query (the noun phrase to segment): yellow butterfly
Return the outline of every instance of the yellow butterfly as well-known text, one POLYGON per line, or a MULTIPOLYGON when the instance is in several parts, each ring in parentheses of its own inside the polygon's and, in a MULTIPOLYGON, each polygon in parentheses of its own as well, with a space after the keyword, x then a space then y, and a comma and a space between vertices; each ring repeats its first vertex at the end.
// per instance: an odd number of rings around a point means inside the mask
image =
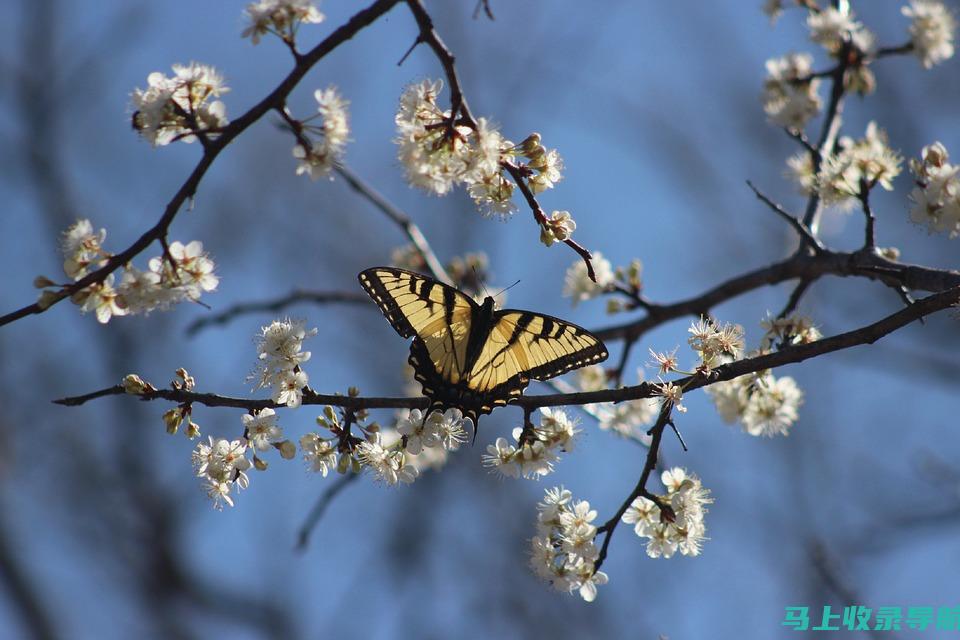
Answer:
POLYGON ((393 267, 374 267, 359 273, 360 283, 399 334, 405 338, 413 338, 409 360, 426 396, 431 400, 430 410, 456 408, 475 423, 478 417, 519 398, 531 379, 545 380, 577 368, 604 361, 609 355, 602 341, 581 327, 550 316, 522 310, 494 310, 494 299, 488 296, 481 305, 457 289, 416 273, 393 267))

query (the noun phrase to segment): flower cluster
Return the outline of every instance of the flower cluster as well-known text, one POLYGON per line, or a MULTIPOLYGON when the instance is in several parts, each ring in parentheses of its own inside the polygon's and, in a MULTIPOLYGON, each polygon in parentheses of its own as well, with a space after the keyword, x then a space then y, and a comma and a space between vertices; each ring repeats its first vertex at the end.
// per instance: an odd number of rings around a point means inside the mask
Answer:
POLYGON ((539 478, 552 472, 561 452, 568 452, 572 450, 574 438, 579 432, 575 422, 561 409, 554 409, 545 406, 539 410, 541 414, 540 425, 527 430, 517 427, 513 432, 514 445, 501 437, 488 447, 482 458, 484 465, 492 468, 505 477, 539 478))
MULTIPOLYGON (((214 273, 214 263, 204 251, 202 243, 197 240, 184 245, 178 241, 170 244, 166 255, 149 259, 147 271, 141 271, 128 263, 123 269, 120 284, 115 286, 114 274, 110 274, 101 282, 91 284, 73 295, 72 299, 85 312, 94 312, 99 322, 106 323, 111 317, 151 312, 156 309, 165 309, 174 304, 186 300, 197 301, 203 293, 215 290, 220 280, 214 273)), ((113 255, 102 248, 106 235, 104 228, 95 233, 89 220, 81 219, 67 229, 62 238, 61 247, 64 257, 64 273, 76 282, 91 271, 104 266, 113 255)), ((49 303, 63 296, 52 289, 41 293, 40 304, 49 303)), ((55 282, 40 276, 34 283, 40 287, 56 287, 55 282)))
POLYGON ((784 317, 777 317, 769 316, 760 323, 765 331, 761 344, 761 350, 780 349, 790 346, 811 343, 821 339, 822 335, 809 317, 795 314, 784 317))
POLYGON ((622 522, 634 525, 634 530, 637 535, 648 540, 646 551, 651 558, 670 558, 679 550, 682 555, 693 556, 699 555, 705 536, 704 516, 707 511, 706 505, 711 504, 710 491, 702 486, 700 479, 677 466, 662 473, 661 480, 667 490, 666 496, 654 496, 656 501, 640 496, 635 499, 621 518, 622 522))
POLYGON ((286 441, 284 441, 282 428, 276 424, 277 416, 274 410, 270 408, 266 408, 249 414, 245 414, 241 417, 244 430, 244 436, 253 449, 259 451, 267 451, 272 447, 281 448, 286 441))
POLYGON ((592 602, 597 596, 597 587, 607 583, 608 577, 604 572, 596 570, 595 564, 600 552, 594 543, 597 532, 596 526, 591 524, 597 515, 586 500, 574 501, 571 492, 559 486, 546 490, 544 501, 538 504, 537 535, 531 539, 531 551, 530 566, 537 576, 549 582, 555 589, 572 593, 576 589, 585 601, 592 602))
POLYGON ((257 381, 256 388, 271 387, 273 401, 294 408, 299 407, 302 401, 303 388, 308 384, 308 376, 300 366, 312 356, 309 351, 302 351, 303 340, 316 334, 318 329, 306 330, 303 321, 285 320, 274 320, 271 324, 261 328, 257 346, 259 364, 257 369, 251 377, 257 381))
MULTIPOLYGON (((484 118, 479 118, 475 128, 458 119, 459 114, 440 108, 438 98, 443 86, 442 81, 425 80, 404 89, 396 116, 398 156, 405 169, 408 182, 435 195, 446 195, 457 183, 464 186, 481 212, 487 215, 509 216, 517 210, 512 198, 515 185, 504 176, 502 163, 522 158, 526 160, 519 168, 532 192, 537 193, 552 187, 561 179, 563 164, 558 152, 544 147, 538 134, 534 133, 517 145, 504 138, 495 126, 484 118)), ((572 227, 566 226, 566 234, 572 233, 572 227)))
POLYGON ((725 422, 730 423, 739 421, 744 431, 754 436, 764 436, 787 435, 790 428, 798 419, 798 410, 803 400, 803 394, 792 377, 775 377, 770 370, 740 376, 732 380, 714 383, 706 388, 707 393, 725 422))
POLYGON ((318 139, 311 141, 309 150, 299 143, 293 148, 293 154, 300 162, 296 171, 297 176, 306 173, 312 180, 328 175, 336 162, 341 158, 349 136, 349 130, 347 106, 349 102, 342 98, 335 87, 331 86, 324 90, 318 90, 313 94, 318 103, 318 113, 316 117, 321 117, 320 125, 312 125, 305 121, 303 129, 304 138, 313 133, 317 135, 318 139))
POLYGON ((587 266, 582 260, 578 260, 566 271, 563 291, 563 296, 571 298, 572 305, 576 307, 578 303, 595 297, 606 291, 608 286, 614 283, 614 273, 611 263, 599 252, 593 253, 592 262, 596 278, 596 283, 589 278, 587 266))
POLYGON ((233 501, 230 494, 232 488, 245 489, 250 484, 246 472, 251 466, 251 462, 246 458, 247 444, 246 439, 230 440, 210 437, 208 443, 199 442, 191 455, 197 476, 203 479, 208 495, 213 501, 215 508, 222 509, 223 503, 233 506, 233 501))
MULTIPOLYGON (((445 195, 459 182, 468 186, 490 182, 490 198, 497 189, 495 177, 500 176, 499 163, 503 152, 513 145, 483 119, 476 133, 469 127, 454 121, 454 115, 440 108, 437 103, 443 85, 442 81, 425 81, 408 86, 401 95, 399 109, 395 118, 398 134, 395 141, 399 146, 398 156, 405 168, 410 183, 436 195, 445 195)), ((503 185, 503 201, 505 206, 512 195, 512 185, 503 185)))
POLYGON ((568 211, 554 211, 549 218, 545 218, 541 225, 541 230, 540 241, 545 245, 549 247, 555 242, 564 242, 570 238, 577 225, 568 211))
POLYGON ((359 444, 356 451, 356 458, 361 465, 370 468, 378 478, 389 485, 395 485, 399 483, 411 483, 419 476, 419 469, 414 465, 408 463, 401 448, 384 442, 380 433, 374 432, 364 441, 359 444))
MULTIPOLYGON (((702 317, 697 321, 692 323, 688 331, 690 335, 688 343, 692 350, 697 353, 701 361, 697 370, 708 372, 716 366, 739 359, 743 355, 744 343, 744 331, 742 326, 733 324, 725 323, 721 325, 711 318, 702 317)), ((661 371, 665 366, 661 365, 661 371)))
POLYGON ((446 451, 456 451, 462 443, 467 441, 467 429, 473 429, 473 421, 469 418, 465 418, 459 409, 451 408, 444 412, 434 411, 427 415, 419 409, 412 410, 405 416, 401 416, 397 422, 396 429, 403 438, 403 449, 413 456, 420 455, 425 449, 440 448, 446 451))
POLYGON ((849 9, 843 10, 831 6, 818 11, 812 11, 808 14, 807 25, 810 30, 810 37, 812 41, 821 45, 832 55, 839 54, 845 42, 848 42, 864 55, 872 53, 875 49, 875 36, 860 23, 855 20, 853 14, 849 9))
POLYGON ((892 181, 900 172, 902 159, 899 154, 889 148, 886 132, 878 128, 874 121, 868 124, 864 138, 856 140, 845 136, 839 140, 838 151, 824 158, 820 172, 816 179, 817 187, 821 198, 828 204, 836 204, 842 209, 849 209, 856 201, 861 192, 861 182, 869 189, 878 184, 888 191, 893 189, 892 181))
POLYGON ((316 8, 311 0, 261 0, 250 4, 246 7, 245 12, 250 22, 249 26, 243 31, 241 37, 250 37, 253 44, 257 45, 264 34, 273 33, 288 43, 292 43, 299 25, 305 23, 317 24, 323 21, 325 16, 316 8))
POLYGON ((910 166, 916 178, 917 185, 909 195, 913 205, 910 212, 911 220, 915 223, 925 225, 930 233, 947 233, 951 239, 960 235, 960 165, 950 165, 947 149, 939 141, 922 149, 921 160, 911 159, 910 166))
POLYGON ((957 26, 957 20, 941 0, 910 0, 910 6, 902 8, 903 15, 911 19, 909 30, 913 52, 920 60, 923 66, 928 69, 952 57, 954 53, 954 36, 957 26))
POLYGON ((154 146, 162 146, 178 140, 191 143, 201 131, 208 136, 214 135, 228 123, 223 103, 210 97, 218 97, 230 90, 223 85, 223 79, 212 67, 191 61, 190 65, 173 65, 174 77, 168 77, 159 72, 151 73, 147 79, 148 85, 147 89, 136 89, 132 95, 134 112, 133 127, 154 146))
POLYGON ((820 79, 812 76, 812 57, 808 54, 792 53, 784 57, 771 59, 765 63, 768 75, 764 82, 761 99, 765 113, 773 124, 795 130, 801 130, 808 121, 819 113, 823 103, 818 94, 820 79))
POLYGON ((448 452, 457 450, 467 439, 466 430, 472 428, 472 421, 455 408, 444 412, 434 411, 428 414, 416 409, 400 414, 395 428, 382 430, 375 422, 365 426, 366 412, 356 412, 349 418, 364 435, 363 439, 351 436, 350 431, 338 417, 332 407, 327 406, 317 420, 318 424, 332 433, 334 437, 324 438, 318 433, 309 433, 300 438, 301 452, 312 470, 325 476, 333 469, 342 474, 350 471, 357 473, 368 467, 379 480, 389 485, 414 482, 421 472, 429 468, 440 468, 446 461, 448 452))

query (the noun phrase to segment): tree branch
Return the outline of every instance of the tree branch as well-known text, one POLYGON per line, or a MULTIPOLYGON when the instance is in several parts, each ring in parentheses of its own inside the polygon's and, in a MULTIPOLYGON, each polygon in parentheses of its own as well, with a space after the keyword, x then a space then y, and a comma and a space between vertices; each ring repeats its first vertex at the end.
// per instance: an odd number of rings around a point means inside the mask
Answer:
MULTIPOLYGON (((671 421, 670 417, 674 406, 670 401, 665 401, 660 411, 657 421, 650 431, 652 439, 646 458, 644 467, 636 486, 617 511, 608 521, 598 528, 597 533, 604 533, 604 539, 595 564, 595 571, 599 569, 607 557, 608 547, 614 532, 624 514, 636 498, 642 496, 649 496, 646 485, 652 472, 656 468, 664 429, 671 421)), ((659 502, 655 501, 659 507, 659 502)))
MULTIPOLYGON (((864 344, 870 344, 918 319, 957 304, 960 299, 960 285, 950 289, 927 297, 872 324, 841 334, 810 343, 788 347, 779 351, 737 361, 717 367, 707 376, 697 374, 672 381, 687 392, 744 375, 799 362, 829 353, 864 344)), ((658 384, 645 382, 634 386, 596 391, 527 396, 521 396, 512 403, 526 410, 549 406, 577 405, 642 399, 658 395, 658 384)), ((306 387, 303 394, 303 405, 333 405, 349 409, 412 408, 426 409, 430 401, 425 397, 408 398, 392 397, 355 397, 319 394, 306 387)), ((162 389, 137 395, 141 399, 147 401, 162 399, 179 403, 193 403, 214 407, 231 407, 247 409, 277 408, 283 406, 267 399, 248 399, 171 389, 162 389)), ((105 396, 126 394, 121 384, 80 396, 57 399, 54 403, 69 406, 81 405, 90 400, 105 396)))
POLYGON ((211 326, 227 324, 239 316, 248 314, 266 312, 277 312, 297 303, 304 302, 309 302, 322 305, 332 303, 355 304, 369 304, 369 297, 361 292, 340 292, 334 291, 326 292, 301 290, 297 289, 282 297, 267 300, 238 303, 214 315, 199 318, 187 326, 186 333, 191 336, 211 326))
POLYGON ((41 313, 73 294, 93 284, 102 282, 112 273, 130 261, 154 242, 165 238, 170 225, 187 200, 194 197, 201 180, 219 154, 239 135, 271 110, 281 107, 290 93, 316 63, 340 45, 347 41, 393 7, 400 0, 377 0, 372 5, 356 14, 346 23, 337 29, 309 52, 298 59, 296 66, 278 86, 265 98, 222 130, 221 134, 204 146, 203 155, 186 180, 167 204, 159 221, 126 249, 110 258, 105 265, 63 289, 59 298, 47 306, 34 303, 0 317, 0 327, 29 315, 41 313))
POLYGON ((348 184, 354 190, 368 200, 403 230, 408 239, 423 259, 432 276, 437 280, 452 286, 453 282, 443 266, 433 251, 425 237, 417 225, 404 213, 358 176, 345 165, 337 164, 335 170, 348 184))
POLYGON ((803 244, 807 245, 815 254, 821 252, 825 249, 824 245, 820 242, 800 219, 789 213, 781 206, 773 201, 759 190, 750 180, 747 180, 747 184, 754 193, 758 199, 765 203, 768 207, 780 216, 798 233, 803 244))
POLYGON ((827 275, 846 277, 861 277, 880 281, 887 285, 932 292, 943 291, 960 285, 960 272, 900 263, 889 260, 871 251, 839 252, 824 250, 820 255, 814 256, 798 253, 782 261, 734 277, 697 296, 669 304, 648 303, 645 316, 624 324, 591 331, 603 340, 626 339, 638 336, 664 323, 681 317, 706 315, 713 307, 752 290, 794 279, 813 281, 827 275))

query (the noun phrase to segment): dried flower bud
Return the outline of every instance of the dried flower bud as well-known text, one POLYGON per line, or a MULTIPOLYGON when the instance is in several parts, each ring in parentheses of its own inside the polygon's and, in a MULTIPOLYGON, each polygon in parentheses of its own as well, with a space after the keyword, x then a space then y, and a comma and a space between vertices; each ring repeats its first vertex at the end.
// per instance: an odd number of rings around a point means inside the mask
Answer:
POLYGON ((296 455, 296 447, 294 443, 289 440, 285 440, 273 445, 279 451, 282 458, 288 460, 293 459, 296 455))

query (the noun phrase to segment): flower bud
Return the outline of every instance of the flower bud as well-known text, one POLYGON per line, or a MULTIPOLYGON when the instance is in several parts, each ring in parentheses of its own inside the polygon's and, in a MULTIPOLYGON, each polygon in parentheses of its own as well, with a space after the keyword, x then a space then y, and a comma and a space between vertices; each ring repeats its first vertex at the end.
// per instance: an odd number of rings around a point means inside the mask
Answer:
POLYGON ((167 433, 172 434, 170 435, 176 434, 183 420, 183 415, 180 407, 176 407, 168 410, 163 414, 162 418, 166 426, 167 433))
POLYGON ((43 289, 47 287, 52 287, 57 284, 45 276, 39 274, 33 281, 33 286, 38 289, 43 289))
POLYGON ((45 290, 40 293, 37 304, 40 309, 45 310, 60 299, 61 299, 62 295, 56 292, 48 290, 45 290))
POLYGON ((281 442, 274 444, 274 447, 278 449, 282 458, 288 460, 293 459, 296 454, 296 447, 294 443, 289 440, 285 440, 281 442))

